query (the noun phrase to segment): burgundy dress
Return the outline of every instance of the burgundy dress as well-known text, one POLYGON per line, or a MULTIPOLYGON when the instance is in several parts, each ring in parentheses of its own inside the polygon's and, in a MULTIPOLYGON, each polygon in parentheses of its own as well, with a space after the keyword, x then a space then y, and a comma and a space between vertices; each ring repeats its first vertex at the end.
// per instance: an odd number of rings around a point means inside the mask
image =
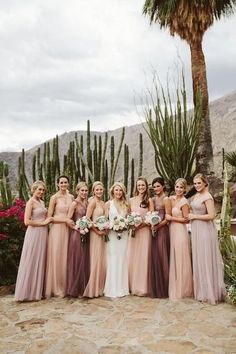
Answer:
MULTIPOLYGON (((67 295, 74 297, 82 296, 88 282, 89 276, 89 239, 89 234, 86 234, 83 238, 83 243, 81 237, 79 230, 70 230, 68 251, 67 264, 67 295)), ((73 218, 75 222, 77 220, 86 214, 87 205, 84 205, 80 202, 75 200, 77 203, 73 218)))
MULTIPOLYGON (((169 274, 169 263, 170 247, 169 228, 167 224, 159 229, 155 234, 155 237, 152 237, 151 252, 151 260, 149 270, 149 296, 159 298, 168 298, 169 274)), ((155 208, 161 218, 161 222, 165 219, 165 207, 163 201, 165 196, 162 198, 154 197, 153 200, 155 208)))

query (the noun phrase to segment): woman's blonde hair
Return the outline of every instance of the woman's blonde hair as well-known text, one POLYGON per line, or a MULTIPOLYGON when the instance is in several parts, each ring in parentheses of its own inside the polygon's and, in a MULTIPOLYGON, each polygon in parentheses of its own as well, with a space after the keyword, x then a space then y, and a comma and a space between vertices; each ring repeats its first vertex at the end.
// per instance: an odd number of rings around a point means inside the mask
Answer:
POLYGON ((31 189, 31 194, 33 194, 37 189, 41 184, 43 186, 45 191, 46 191, 46 186, 44 182, 40 180, 39 180, 37 181, 36 181, 32 184, 31 189))
POLYGON ((81 181, 77 183, 76 188, 76 192, 78 192, 81 188, 86 186, 88 189, 88 184, 86 182, 82 181, 81 181))
POLYGON ((204 174, 200 173, 199 173, 195 175, 193 179, 193 181, 196 179, 201 179, 203 183, 207 186, 208 186, 208 183, 207 178, 204 174))
POLYGON ((115 182, 110 189, 109 194, 110 194, 110 198, 113 199, 114 199, 114 190, 116 186, 119 186, 121 189, 123 193, 121 200, 121 202, 125 204, 127 207, 128 205, 126 191, 126 189, 123 183, 119 182, 115 182))
POLYGON ((177 184, 181 184, 184 188, 186 192, 187 186, 187 181, 183 178, 178 178, 175 182, 175 187, 177 184))
POLYGON ((100 181, 95 181, 92 186, 92 192, 94 195, 94 189, 99 185, 101 185, 104 190, 104 186, 102 182, 100 181))

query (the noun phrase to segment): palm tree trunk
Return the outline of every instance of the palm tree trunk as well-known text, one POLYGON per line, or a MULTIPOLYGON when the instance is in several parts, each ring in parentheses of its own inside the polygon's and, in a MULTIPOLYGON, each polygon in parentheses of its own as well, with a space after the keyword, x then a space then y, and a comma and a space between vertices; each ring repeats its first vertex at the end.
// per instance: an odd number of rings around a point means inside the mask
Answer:
POLYGON ((196 106, 197 94, 200 91, 202 98, 202 123, 199 136, 199 145, 196 159, 197 167, 197 171, 202 173, 207 174, 211 172, 213 168, 213 152, 212 143, 211 126, 209 114, 209 107, 208 92, 206 71, 206 67, 204 55, 202 48, 202 38, 197 41, 190 43, 189 42, 191 53, 192 79, 193 79, 193 90, 194 106, 196 106))

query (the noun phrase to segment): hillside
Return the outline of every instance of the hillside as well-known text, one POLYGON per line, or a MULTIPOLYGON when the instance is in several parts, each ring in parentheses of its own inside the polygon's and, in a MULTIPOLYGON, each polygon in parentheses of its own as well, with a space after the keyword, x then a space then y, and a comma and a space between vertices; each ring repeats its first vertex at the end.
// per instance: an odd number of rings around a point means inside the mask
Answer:
MULTIPOLYGON (((236 149, 236 91, 210 103, 210 110, 212 131, 214 155, 214 169, 217 175, 221 175, 222 155, 222 147, 228 152, 236 149)), ((149 180, 156 174, 155 169, 153 148, 142 124, 138 124, 126 128, 125 139, 125 143, 129 145, 130 152, 130 156, 137 158, 138 150, 139 132, 143 133, 144 151, 144 162, 143 175, 147 176, 149 180)), ((19 152, 0 152, 0 160, 4 160, 9 164, 11 180, 15 182, 17 178, 17 169, 19 152)), ((75 130, 67 133, 62 134, 59 138, 60 153, 61 157, 67 152, 68 146, 70 141, 74 140, 75 130)), ((38 147, 36 146, 26 151, 26 167, 30 176, 32 158, 38 147)), ((117 147, 121 133, 121 128, 108 132, 109 136, 113 135, 114 136, 117 147)), ((116 177, 118 179, 122 179, 122 173, 121 175, 123 159, 121 155, 116 177)), ((82 134, 86 137, 86 132, 78 131, 78 135, 82 134)), ((94 132, 104 137, 105 133, 94 132)), ((93 131, 91 135, 93 140, 93 131)), ((41 146, 43 148, 43 142, 41 146)))

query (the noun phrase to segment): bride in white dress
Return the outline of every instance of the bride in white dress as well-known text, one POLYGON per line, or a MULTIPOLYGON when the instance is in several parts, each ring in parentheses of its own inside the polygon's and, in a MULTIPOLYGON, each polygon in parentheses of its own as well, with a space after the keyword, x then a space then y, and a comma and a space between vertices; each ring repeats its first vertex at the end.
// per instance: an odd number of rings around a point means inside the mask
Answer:
MULTIPOLYGON (((109 241, 107 244, 107 269, 105 285, 104 291, 104 295, 108 297, 121 297, 129 294, 128 277, 127 247, 128 243, 128 233, 126 230, 121 233, 121 239, 118 235, 116 231, 110 230, 109 233, 109 241)), ((112 222, 116 216, 121 216, 126 217, 128 212, 128 203, 126 197, 126 192, 125 187, 121 182, 117 182, 111 187, 110 194, 110 200, 106 204, 106 214, 112 222)))

